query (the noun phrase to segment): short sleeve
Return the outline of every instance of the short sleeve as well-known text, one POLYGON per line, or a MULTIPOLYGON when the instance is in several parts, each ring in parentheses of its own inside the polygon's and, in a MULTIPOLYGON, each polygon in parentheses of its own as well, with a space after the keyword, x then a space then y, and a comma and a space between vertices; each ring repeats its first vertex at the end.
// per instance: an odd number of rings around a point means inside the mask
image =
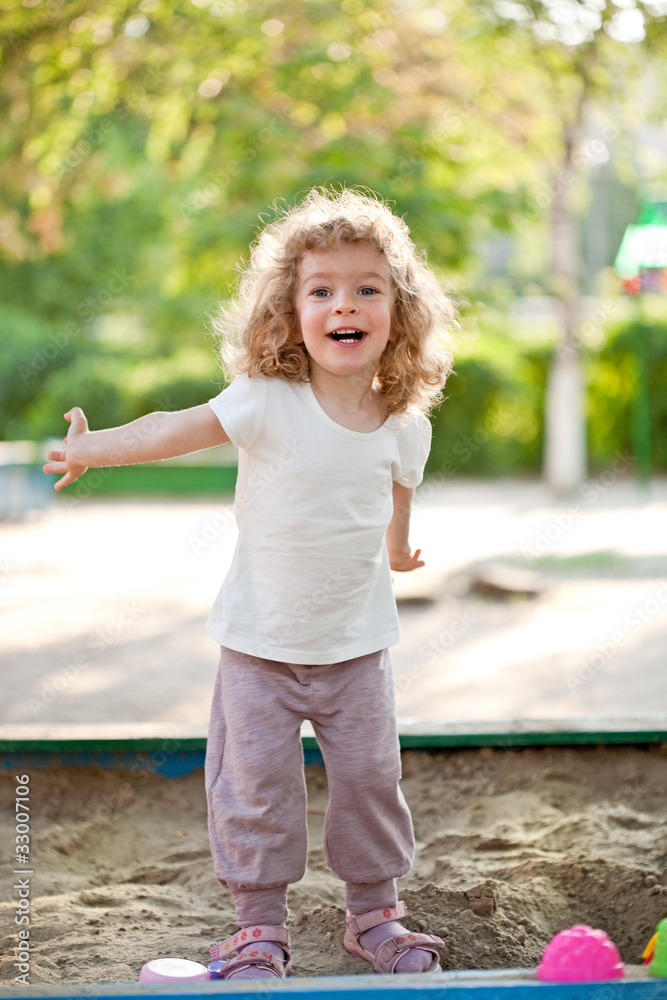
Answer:
POLYGON ((431 444, 432 430, 430 422, 422 413, 415 411, 409 415, 409 422, 402 422, 406 419, 397 418, 401 422, 394 428, 397 436, 398 454, 397 460, 392 464, 392 479, 407 488, 414 488, 421 483, 431 444))
POLYGON ((245 373, 236 377, 233 382, 218 395, 209 401, 209 405, 218 418, 224 430, 233 444, 247 451, 251 448, 258 436, 263 422, 266 403, 266 380, 259 377, 250 378, 245 373))

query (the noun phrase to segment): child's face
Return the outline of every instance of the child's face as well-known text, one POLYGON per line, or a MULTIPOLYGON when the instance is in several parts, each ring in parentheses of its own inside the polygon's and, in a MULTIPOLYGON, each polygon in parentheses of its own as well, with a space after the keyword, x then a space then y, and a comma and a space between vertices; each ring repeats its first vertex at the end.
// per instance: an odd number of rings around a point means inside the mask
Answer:
POLYGON ((366 372, 372 379, 389 340, 393 340, 391 325, 394 297, 393 286, 383 255, 375 248, 367 244, 351 244, 338 250, 307 252, 299 262, 296 295, 296 311, 299 325, 297 340, 304 344, 310 357, 311 377, 320 369, 334 375, 357 375, 366 372))

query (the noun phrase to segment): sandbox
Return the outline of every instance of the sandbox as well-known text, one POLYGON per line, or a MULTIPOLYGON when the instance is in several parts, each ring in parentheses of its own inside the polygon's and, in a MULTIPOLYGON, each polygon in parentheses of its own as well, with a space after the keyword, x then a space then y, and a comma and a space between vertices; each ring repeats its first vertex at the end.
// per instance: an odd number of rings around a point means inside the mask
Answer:
MULTIPOLYGON (((660 919, 667 915, 667 734, 658 727, 638 735, 617 726, 614 732, 542 733, 534 726, 531 733, 403 733, 403 788, 413 814, 418 845, 415 867, 400 883, 400 894, 409 907, 411 928, 439 934, 446 941, 442 973, 429 977, 381 977, 369 975, 367 965, 343 950, 344 887, 326 867, 320 838, 327 801, 326 774, 306 737, 310 849, 306 877, 289 891, 294 978, 271 986, 270 991, 348 997, 356 993, 447 994, 518 1000, 543 992, 585 1000, 667 997, 667 981, 648 977, 640 955, 660 919), (538 983, 533 973, 552 934, 577 922, 604 928, 618 947, 627 970, 626 978, 605 984, 567 985, 538 983)), ((6 894, 1 907, 3 997, 22 987, 30 997, 165 995, 204 996, 222 991, 257 996, 267 985, 200 983, 179 987, 137 985, 140 969, 149 959, 171 956, 207 963, 209 946, 236 930, 231 897, 215 880, 208 848, 203 773, 203 737, 75 739, 4 740, 0 778, 0 823, 6 894), (12 889, 12 878, 29 885, 29 978, 15 983, 17 889, 12 889), (18 867, 14 853, 16 776, 29 776, 30 867, 18 867)))

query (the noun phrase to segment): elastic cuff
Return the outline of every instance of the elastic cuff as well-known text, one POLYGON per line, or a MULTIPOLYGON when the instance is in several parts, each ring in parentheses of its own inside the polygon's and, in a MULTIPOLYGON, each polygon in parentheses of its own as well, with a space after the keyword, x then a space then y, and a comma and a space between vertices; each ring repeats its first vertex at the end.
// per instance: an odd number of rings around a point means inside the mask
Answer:
POLYGON ((266 925, 281 926, 286 924, 288 918, 287 897, 287 884, 266 889, 246 890, 232 890, 235 905, 236 921, 241 928, 253 925, 266 925))
POLYGON ((398 900, 395 879, 374 883, 360 883, 346 882, 346 901, 348 910, 355 915, 360 915, 378 909, 391 908, 396 906, 398 900))

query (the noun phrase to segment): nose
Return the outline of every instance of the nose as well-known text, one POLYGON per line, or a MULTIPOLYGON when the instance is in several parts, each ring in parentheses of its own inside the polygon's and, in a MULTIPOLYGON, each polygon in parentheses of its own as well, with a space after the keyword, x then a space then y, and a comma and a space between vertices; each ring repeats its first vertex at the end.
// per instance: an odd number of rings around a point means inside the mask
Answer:
POLYGON ((338 315, 346 313, 355 313, 358 311, 358 307, 352 295, 346 291, 342 291, 335 297, 333 312, 338 315))

